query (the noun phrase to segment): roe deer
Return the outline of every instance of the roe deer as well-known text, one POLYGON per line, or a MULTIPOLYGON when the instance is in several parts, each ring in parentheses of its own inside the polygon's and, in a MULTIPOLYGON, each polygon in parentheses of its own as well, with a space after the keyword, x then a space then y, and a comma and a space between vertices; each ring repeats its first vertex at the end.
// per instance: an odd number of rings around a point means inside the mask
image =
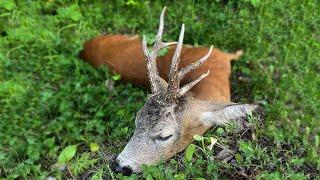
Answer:
POLYGON ((183 23, 178 41, 166 43, 162 42, 165 8, 164 8, 161 14, 159 27, 155 42, 151 51, 148 51, 146 40, 143 36, 142 50, 138 50, 142 46, 137 43, 142 42, 137 38, 129 38, 125 36, 102 36, 86 43, 84 51, 82 53, 82 57, 94 65, 98 65, 106 63, 126 80, 144 85, 150 82, 151 92, 144 105, 139 111, 136 116, 135 122, 136 128, 132 137, 123 150, 118 156, 116 160, 117 166, 115 170, 129 176, 132 172, 140 172, 142 164, 154 164, 161 160, 167 160, 179 152, 183 151, 192 141, 195 134, 202 135, 210 128, 214 125, 223 125, 234 123, 241 127, 247 124, 242 118, 258 109, 258 105, 242 104, 238 104, 230 102, 230 89, 229 85, 230 65, 230 61, 239 57, 241 52, 234 54, 228 54, 215 49, 183 47, 184 27, 183 23), (169 47, 169 52, 166 56, 157 58, 159 51, 165 47, 169 47), (144 70, 145 66, 142 59, 145 59, 146 67, 147 71, 144 70), (200 60, 191 63, 195 58, 200 60), (183 63, 179 69, 179 61, 183 63), (195 69, 199 70, 189 73, 195 69), (174 52, 171 47, 175 47, 174 52))

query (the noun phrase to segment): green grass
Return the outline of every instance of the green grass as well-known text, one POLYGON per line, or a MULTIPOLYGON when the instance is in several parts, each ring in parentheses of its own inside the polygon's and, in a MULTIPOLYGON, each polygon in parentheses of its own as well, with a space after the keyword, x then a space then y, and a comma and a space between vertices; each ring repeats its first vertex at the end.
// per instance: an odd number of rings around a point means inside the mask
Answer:
MULTIPOLYGON (((92 177, 92 179, 107 178, 125 178, 121 175, 112 173, 110 169, 111 159, 120 152, 133 132, 135 112, 141 107, 148 92, 143 88, 119 81, 116 77, 109 74, 106 66, 96 69, 78 59, 77 55, 81 49, 83 42, 99 34, 106 33, 116 34, 121 33, 154 35, 157 28, 159 15, 164 5, 168 7, 166 22, 166 40, 175 40, 178 36, 180 25, 183 21, 186 25, 185 43, 195 45, 211 45, 229 52, 243 49, 245 53, 241 59, 233 64, 232 84, 233 100, 237 102, 253 102, 263 104, 266 112, 265 125, 251 132, 245 137, 230 132, 226 129, 217 127, 206 134, 205 139, 216 137, 220 145, 233 147, 237 151, 235 164, 225 163, 212 158, 219 147, 215 145, 212 152, 204 148, 201 142, 195 142, 196 149, 191 160, 179 154, 167 163, 144 168, 143 173, 131 176, 132 179, 142 178, 170 179, 253 177, 263 179, 298 179, 319 178, 320 164, 319 138, 320 134, 320 13, 320 4, 317 0, 303 1, 217 0, 209 2, 192 0, 177 2, 126 0, 112 1, 74 1, 52 0, 45 1, 1 0, 0 6, 0 178, 17 179, 42 179, 49 176, 60 178, 69 178, 92 177), (75 156, 61 160, 59 156, 62 150, 70 145, 77 145, 75 156), (114 82, 113 88, 108 90, 105 85, 107 79, 109 83, 114 82)), ((204 139, 203 144, 209 144, 204 139)))

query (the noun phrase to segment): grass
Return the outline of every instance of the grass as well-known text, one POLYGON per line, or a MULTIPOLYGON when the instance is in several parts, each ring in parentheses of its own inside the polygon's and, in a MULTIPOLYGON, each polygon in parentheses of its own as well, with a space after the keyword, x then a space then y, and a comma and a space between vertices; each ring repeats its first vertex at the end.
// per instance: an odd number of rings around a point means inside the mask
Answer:
POLYGON ((173 2, 128 0, 112 1, 75 1, 53 0, 43 1, 1 0, 0 6, 0 179, 43 179, 52 175, 58 179, 87 177, 92 179, 109 178, 127 178, 110 170, 111 159, 121 151, 133 132, 135 112, 141 107, 148 92, 143 88, 119 81, 117 76, 110 75, 106 66, 96 69, 78 59, 77 55, 86 40, 102 33, 115 34, 121 33, 134 34, 154 34, 157 28, 159 14, 164 5, 168 7, 165 39, 170 40, 177 39, 181 22, 186 24, 185 43, 195 45, 212 45, 229 52, 243 49, 245 53, 241 59, 233 64, 232 84, 233 98, 235 102, 253 102, 263 104, 266 114, 265 125, 243 135, 231 133, 227 128, 217 127, 208 132, 199 142, 195 141, 195 151, 186 159, 182 153, 169 161, 156 166, 144 167, 143 173, 131 176, 130 179, 145 178, 149 179, 222 178, 295 179, 304 179, 319 178, 320 164, 319 138, 320 134, 320 92, 320 17, 319 13, 320 5, 316 0, 304 1, 216 0, 211 2, 190 0, 173 2), (219 144, 237 149, 235 163, 225 163, 212 158, 219 147, 215 145, 212 152, 205 148, 210 137, 217 138, 219 144), (106 81, 114 86, 106 88, 106 81))

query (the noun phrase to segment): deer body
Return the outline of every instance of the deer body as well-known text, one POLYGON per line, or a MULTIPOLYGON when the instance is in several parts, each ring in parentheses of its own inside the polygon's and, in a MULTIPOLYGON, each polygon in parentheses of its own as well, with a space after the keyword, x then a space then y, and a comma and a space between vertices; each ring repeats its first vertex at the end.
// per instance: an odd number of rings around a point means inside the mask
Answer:
MULTIPOLYGON (((114 72, 120 74, 123 80, 145 86, 149 86, 149 82, 146 69, 145 60, 142 49, 142 40, 137 36, 132 37, 124 35, 106 35, 102 36, 99 36, 85 43, 81 57, 94 66, 105 64, 114 72)), ((191 91, 196 99, 204 100, 230 102, 230 91, 229 78, 231 70, 231 60, 241 57, 242 51, 232 54, 224 53, 218 49, 214 49, 206 62, 196 70, 191 73, 187 74, 181 83, 183 85, 193 80, 208 70, 211 71, 209 75, 195 86, 191 91)), ((182 68, 194 62, 202 57, 208 52, 209 48, 201 47, 183 46, 181 54, 181 58, 179 66, 182 68)), ((157 58, 157 65, 160 76, 165 80, 168 80, 168 74, 173 54, 176 46, 172 44, 165 55, 157 58)))
POLYGON ((230 60, 239 58, 242 52, 240 51, 234 54, 228 54, 212 48, 182 46, 184 34, 184 25, 182 25, 178 42, 162 42, 165 7, 160 17, 160 24, 155 43, 151 51, 148 50, 145 39, 141 40, 137 37, 129 37, 121 35, 109 36, 100 36, 86 43, 85 48, 81 55, 85 59, 92 65, 97 65, 106 64, 115 72, 121 74, 123 79, 132 82, 143 85, 150 85, 151 93, 148 97, 144 105, 139 111, 136 116, 135 122, 136 128, 133 135, 122 152, 119 155, 116 160, 117 165, 116 170, 126 175, 136 172, 140 172, 142 164, 154 164, 161 160, 167 160, 179 152, 185 149, 192 140, 195 134, 202 135, 210 128, 215 125, 224 125, 232 123, 241 126, 248 124, 241 118, 257 109, 258 105, 242 104, 237 104, 230 101, 230 94, 229 77, 231 69, 230 64, 230 60), (167 47, 169 48, 169 52, 163 57, 157 57, 160 50, 167 47))

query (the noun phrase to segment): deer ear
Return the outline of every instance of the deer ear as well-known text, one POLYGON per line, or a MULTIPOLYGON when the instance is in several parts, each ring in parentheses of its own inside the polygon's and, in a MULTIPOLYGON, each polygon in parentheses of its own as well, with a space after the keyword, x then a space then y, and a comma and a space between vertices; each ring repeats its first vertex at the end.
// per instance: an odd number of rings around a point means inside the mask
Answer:
POLYGON ((209 126, 216 125, 222 125, 234 123, 241 125, 243 124, 243 121, 248 114, 253 114, 253 112, 259 109, 259 105, 243 104, 230 104, 222 105, 216 104, 212 105, 211 103, 211 109, 202 112, 199 119, 205 124, 209 126))

